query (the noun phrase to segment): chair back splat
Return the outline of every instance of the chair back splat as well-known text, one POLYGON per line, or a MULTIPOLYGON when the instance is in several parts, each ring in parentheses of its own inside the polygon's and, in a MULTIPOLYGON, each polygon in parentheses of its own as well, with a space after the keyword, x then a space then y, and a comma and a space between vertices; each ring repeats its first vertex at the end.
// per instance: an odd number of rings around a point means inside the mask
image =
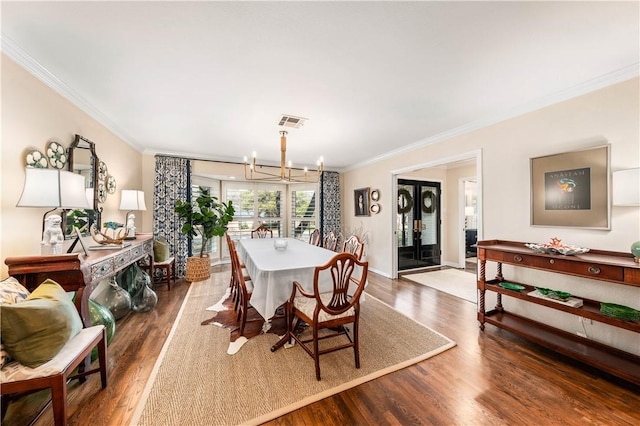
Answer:
POLYGON ((338 242, 338 236, 332 231, 324 238, 323 247, 327 249, 332 251, 336 251, 337 250, 338 242))
POLYGON ((320 355, 348 348, 353 348, 356 368, 360 368, 359 343, 358 333, 359 329, 360 299, 366 282, 368 270, 368 262, 362 262, 354 254, 344 252, 336 254, 329 262, 324 265, 316 267, 314 272, 313 293, 304 290, 303 286, 299 282, 294 281, 290 298, 286 304, 287 333, 270 349, 274 351, 286 343, 295 340, 314 360, 317 380, 321 380, 319 359, 320 355), (321 280, 320 275, 329 273, 333 282, 331 291, 322 293, 320 287, 321 280), (344 336, 341 343, 336 346, 319 348, 319 340, 344 336), (303 338, 299 327, 302 323, 307 324, 312 331, 312 338, 303 338), (351 276, 356 268, 361 269, 362 273, 359 280, 351 276), (348 331, 346 324, 353 324, 353 332, 348 331), (318 335, 321 329, 327 330, 322 335, 318 335))
POLYGON ((251 238, 273 238, 273 231, 269 229, 264 225, 260 225, 259 227, 252 231, 251 232, 251 238))
POLYGON ((315 229, 310 235, 309 242, 309 244, 317 246, 320 246, 322 242, 321 235, 319 229, 315 229))
POLYGON ((343 245, 342 252, 347 252, 355 255, 359 261, 361 260, 363 253, 364 247, 364 243, 355 235, 353 235, 344 241, 343 245))

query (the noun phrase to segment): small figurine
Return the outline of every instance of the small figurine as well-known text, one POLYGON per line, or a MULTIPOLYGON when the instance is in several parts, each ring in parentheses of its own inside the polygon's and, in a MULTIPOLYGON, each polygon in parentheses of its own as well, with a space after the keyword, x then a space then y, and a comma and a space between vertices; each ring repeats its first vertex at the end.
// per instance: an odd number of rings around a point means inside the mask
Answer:
POLYGON ((131 213, 130 213, 127 218, 127 224, 126 228, 127 232, 127 238, 135 238, 136 229, 135 224, 135 214, 131 213))
POLYGON ((64 236, 61 228, 62 218, 58 215, 49 215, 45 221, 45 229, 43 234, 43 238, 41 242, 42 246, 50 246, 50 254, 62 254, 62 247, 64 240, 64 236))

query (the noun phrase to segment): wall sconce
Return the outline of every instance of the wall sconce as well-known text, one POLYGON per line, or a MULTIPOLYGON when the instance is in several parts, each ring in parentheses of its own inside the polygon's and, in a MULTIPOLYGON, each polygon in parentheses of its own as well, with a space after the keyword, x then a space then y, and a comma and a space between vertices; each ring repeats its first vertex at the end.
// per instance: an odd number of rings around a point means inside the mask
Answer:
POLYGON ((43 235, 41 242, 43 246, 43 254, 61 254, 64 240, 64 234, 61 227, 62 219, 60 215, 47 215, 57 209, 91 209, 87 200, 85 190, 85 177, 68 171, 54 169, 26 168, 25 173, 25 180, 21 196, 16 207, 52 208, 43 215, 43 223, 42 227, 43 235))
POLYGON ((126 240, 136 239, 135 234, 136 230, 135 225, 135 215, 131 212, 136 211, 145 211, 146 207, 144 197, 144 192, 137 190, 121 190, 121 201, 119 209, 122 210, 128 210, 125 217, 127 235, 126 240))
POLYGON ((640 206, 640 168, 633 168, 613 172, 613 206, 640 206))

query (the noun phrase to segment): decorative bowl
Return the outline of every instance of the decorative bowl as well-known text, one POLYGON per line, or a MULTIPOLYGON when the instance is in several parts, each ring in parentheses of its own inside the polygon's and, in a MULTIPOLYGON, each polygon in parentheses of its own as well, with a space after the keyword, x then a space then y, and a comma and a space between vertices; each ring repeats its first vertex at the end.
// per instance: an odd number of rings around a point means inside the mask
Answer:
POLYGON ((539 253, 550 254, 574 255, 586 253, 590 249, 576 246, 568 245, 555 245, 548 243, 539 244, 533 243, 526 243, 525 246, 539 253))
POLYGON ((510 290, 519 291, 525 289, 525 287, 521 285, 513 283, 508 282, 504 281, 506 282, 501 282, 500 281, 499 286, 510 290))
POLYGON ((600 310, 602 314, 612 317, 624 320, 633 321, 640 321, 640 311, 627 306, 610 303, 606 303, 602 302, 600 310))
POLYGON ((274 248, 277 250, 286 250, 288 242, 284 239, 277 239, 275 240, 274 241, 274 248))
POLYGON ((566 301, 567 300, 572 296, 571 293, 545 288, 536 287, 539 293, 540 293, 549 298, 562 301, 566 301))

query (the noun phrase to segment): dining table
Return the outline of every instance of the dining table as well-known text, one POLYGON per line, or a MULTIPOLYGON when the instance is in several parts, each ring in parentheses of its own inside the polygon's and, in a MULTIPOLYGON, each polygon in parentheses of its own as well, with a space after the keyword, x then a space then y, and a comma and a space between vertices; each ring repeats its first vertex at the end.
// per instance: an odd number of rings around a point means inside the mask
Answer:
MULTIPOLYGON (((251 304, 261 316, 267 320, 275 314, 276 309, 285 303, 289 298, 292 291, 293 281, 298 281, 306 291, 312 293, 314 288, 314 274, 316 266, 324 265, 338 253, 294 238, 258 238, 256 239, 242 239, 236 244, 238 255, 253 283, 253 290, 250 301, 251 304)), ((319 292, 332 291, 333 283, 330 273, 319 275, 319 292)))

